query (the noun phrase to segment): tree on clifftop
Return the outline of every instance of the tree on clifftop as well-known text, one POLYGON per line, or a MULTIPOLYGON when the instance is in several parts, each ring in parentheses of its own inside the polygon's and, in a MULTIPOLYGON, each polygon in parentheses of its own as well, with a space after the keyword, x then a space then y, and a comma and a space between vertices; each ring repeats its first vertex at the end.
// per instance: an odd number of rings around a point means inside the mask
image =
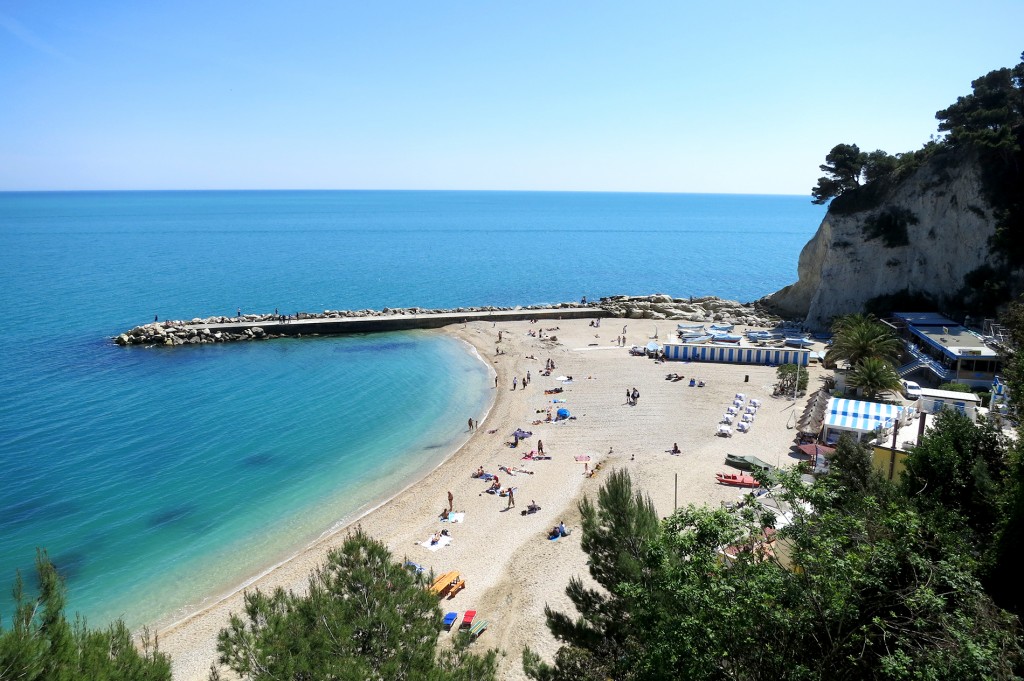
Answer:
POLYGON ((827 174, 818 180, 818 184, 812 190, 813 204, 821 204, 847 191, 860 185, 860 180, 866 160, 866 155, 862 153, 856 144, 838 144, 826 155, 826 163, 818 167, 827 174))

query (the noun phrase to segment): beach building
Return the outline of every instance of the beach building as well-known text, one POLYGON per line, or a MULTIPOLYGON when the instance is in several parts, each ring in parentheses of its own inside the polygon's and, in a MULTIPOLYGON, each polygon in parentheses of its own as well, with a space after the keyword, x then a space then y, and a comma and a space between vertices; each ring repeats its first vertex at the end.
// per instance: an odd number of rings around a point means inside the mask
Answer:
POLYGON ((995 376, 990 390, 991 394, 990 411, 1006 416, 1009 410, 1009 391, 1006 384, 999 375, 995 376))
POLYGON ((718 344, 708 343, 665 343, 663 347, 664 358, 668 360, 777 366, 785 364, 797 364, 804 367, 808 366, 810 353, 808 349, 786 348, 768 348, 751 346, 739 343, 718 344))
POLYGON ((918 442, 920 438, 928 428, 932 427, 936 414, 922 413, 918 419, 898 429, 891 435, 872 441, 872 463, 875 470, 888 480, 895 480, 902 474, 906 467, 905 462, 909 452, 918 442))
POLYGON ((909 356, 907 363, 896 370, 903 379, 916 372, 930 372, 939 383, 954 382, 966 384, 973 387, 987 387, 991 385, 997 373, 1001 370, 1003 357, 983 336, 960 325, 945 316, 935 313, 897 312, 887 321, 902 339, 909 356))
POLYGON ((953 409, 970 417, 972 421, 977 421, 977 410, 981 405, 981 399, 978 395, 971 393, 922 388, 920 388, 921 396, 917 401, 917 407, 922 413, 937 414, 947 408, 953 409))
POLYGON ((823 427, 823 436, 827 444, 835 443, 844 433, 860 443, 888 435, 902 419, 909 418, 915 413, 914 408, 891 404, 887 404, 832 397, 827 403, 823 427))

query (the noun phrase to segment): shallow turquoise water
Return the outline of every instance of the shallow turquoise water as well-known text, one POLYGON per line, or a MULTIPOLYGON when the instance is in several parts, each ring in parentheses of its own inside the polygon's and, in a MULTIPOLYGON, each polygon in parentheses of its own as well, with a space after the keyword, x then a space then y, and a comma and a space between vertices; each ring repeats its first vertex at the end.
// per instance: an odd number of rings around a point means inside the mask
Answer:
POLYGON ((804 197, 456 192, 103 192, 85 193, 0 194, 0 287, 7 312, 0 329, 0 586, 31 570, 35 547, 46 547, 69 581, 71 606, 98 622, 121 614, 132 626, 173 614, 242 581, 431 468, 459 445, 468 415, 479 415, 490 399, 488 369, 452 338, 424 332, 161 349, 116 348, 108 337, 159 314, 162 319, 254 311, 540 303, 622 293, 715 294, 749 300, 795 280, 796 256, 824 214, 804 197))

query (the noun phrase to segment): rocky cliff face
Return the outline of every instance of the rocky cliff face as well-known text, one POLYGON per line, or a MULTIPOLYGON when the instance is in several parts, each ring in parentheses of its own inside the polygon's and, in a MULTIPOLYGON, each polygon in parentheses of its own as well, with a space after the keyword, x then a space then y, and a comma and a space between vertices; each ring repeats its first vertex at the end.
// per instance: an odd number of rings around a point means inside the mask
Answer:
POLYGON ((965 275, 986 264, 990 259, 988 241, 995 229, 991 208, 983 196, 977 163, 969 160, 957 163, 931 160, 885 194, 875 207, 857 211, 837 210, 833 204, 812 240, 803 248, 798 261, 798 281, 760 301, 769 309, 789 318, 804 318, 806 325, 817 328, 827 327, 834 316, 863 311, 865 303, 876 297, 901 293, 925 295, 941 304, 962 289, 965 275))

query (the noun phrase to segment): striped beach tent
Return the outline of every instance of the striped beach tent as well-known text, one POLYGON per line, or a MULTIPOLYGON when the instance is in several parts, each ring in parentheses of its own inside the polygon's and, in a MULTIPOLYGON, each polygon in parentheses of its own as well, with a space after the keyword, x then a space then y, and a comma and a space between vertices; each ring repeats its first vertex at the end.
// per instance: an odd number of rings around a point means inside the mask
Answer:
POLYGON ((885 429, 891 428, 900 417, 903 410, 902 406, 838 398, 833 397, 828 402, 825 415, 826 436, 839 431, 851 431, 859 434, 870 433, 880 428, 885 429))

